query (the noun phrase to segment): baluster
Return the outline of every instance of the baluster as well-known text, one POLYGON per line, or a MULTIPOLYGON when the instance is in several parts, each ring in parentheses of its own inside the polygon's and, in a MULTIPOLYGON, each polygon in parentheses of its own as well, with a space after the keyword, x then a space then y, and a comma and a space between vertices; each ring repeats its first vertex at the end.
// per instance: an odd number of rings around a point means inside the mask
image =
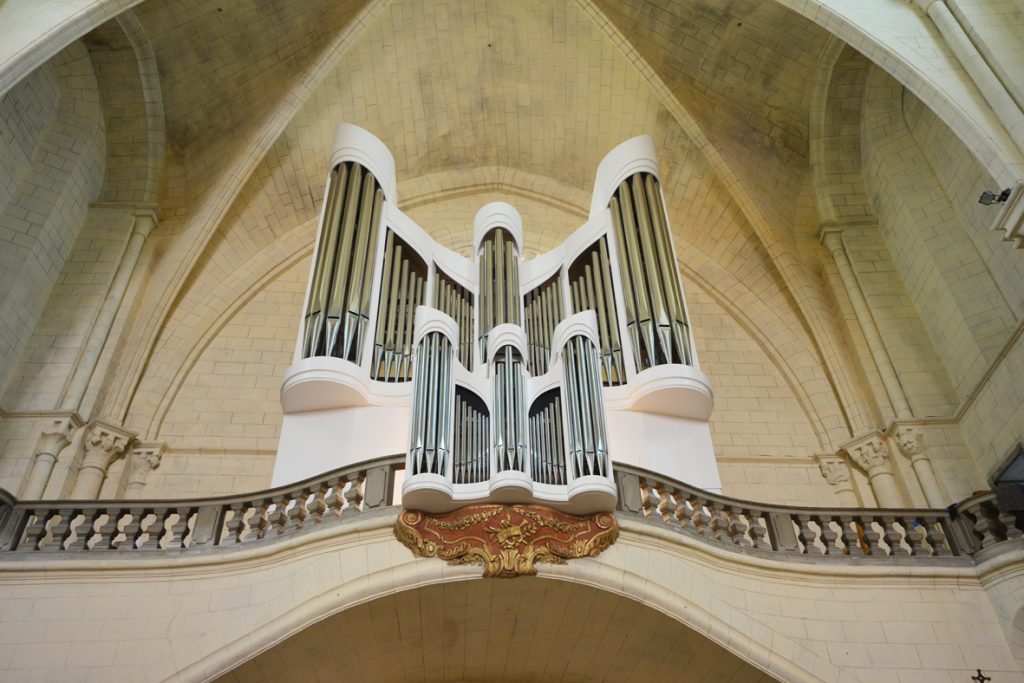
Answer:
POLYGON ((155 515, 155 519, 148 525, 145 531, 148 535, 146 541, 142 543, 140 549, 147 550, 160 549, 160 541, 166 531, 165 526, 171 510, 165 507, 164 509, 155 509, 148 511, 155 515))
POLYGON ((676 508, 676 503, 672 496, 672 489, 662 485, 657 488, 660 500, 658 510, 664 522, 668 523, 673 516, 676 508))
POLYGON ((857 518, 863 528, 862 537, 862 541, 865 547, 865 555, 872 556, 884 555, 885 553, 879 543, 881 536, 874 528, 873 523, 876 519, 872 516, 862 516, 857 518))
POLYGON ((362 473, 357 473, 346 476, 351 485, 345 490, 344 495, 351 513, 357 513, 361 511, 361 504, 364 499, 362 488, 364 478, 362 473))
POLYGON ((240 544, 242 541, 242 535, 245 529, 243 508, 248 506, 245 503, 238 502, 231 503, 228 509, 232 514, 231 518, 226 522, 227 536, 226 543, 233 544, 240 544))
POLYGON ((925 534, 922 528, 924 522, 920 518, 912 516, 904 516, 898 520, 905 532, 904 537, 907 543, 910 547, 910 554, 914 556, 931 556, 930 552, 925 551, 924 538, 925 540, 925 534))
POLYGON ((106 521, 102 524, 98 531, 99 537, 93 546, 92 551, 99 551, 112 550, 116 548, 115 542, 119 534, 118 527, 123 512, 121 508, 106 508, 104 512, 107 517, 106 521))
POLYGON ((721 506, 714 501, 708 500, 707 506, 711 522, 710 525, 711 537, 720 542, 726 542, 728 539, 728 520, 721 506))
POLYGON ((346 481, 342 478, 332 478, 327 484, 331 492, 324 499, 325 504, 331 515, 335 517, 340 517, 344 506, 344 498, 342 494, 342 490, 346 481))
POLYGON ((648 479, 640 479, 641 495, 641 508, 644 516, 649 518, 656 506, 654 498, 655 488, 648 479))
POLYGON ((821 529, 820 537, 824 546, 824 554, 829 555, 834 555, 839 554, 839 547, 837 541, 840 535, 830 526, 834 518, 830 515, 816 515, 813 519, 821 529))
POLYGON ((683 530, 690 530, 690 516, 691 512, 688 506, 688 502, 685 496, 677 492, 675 500, 676 505, 674 515, 677 522, 683 530))
POLYGON ((257 539, 263 539, 267 529, 273 527, 278 536, 283 534, 288 524, 288 505, 294 498, 289 494, 282 494, 265 501, 259 508, 257 514, 250 522, 250 527, 255 530, 257 539), (274 510, 271 514, 269 510, 270 506, 274 506, 274 510))
POLYGON ((798 536, 803 546, 803 553, 810 555, 818 555, 822 554, 822 550, 817 546, 815 542, 818 538, 818 534, 810 527, 811 516, 803 514, 796 515, 798 527, 798 536))
POLYGON ((306 519, 309 515, 309 511, 307 508, 307 501, 312 493, 312 489, 306 488, 300 491, 294 498, 294 504, 288 512, 288 518, 292 523, 292 528, 298 529, 302 528, 306 519))
POLYGON ((190 516, 196 512, 196 508, 186 507, 179 507, 172 510, 178 515, 177 519, 170 527, 170 536, 167 541, 163 546, 164 549, 178 548, 182 548, 186 547, 185 543, 188 530, 188 524, 190 516))
POLYGON ((32 550, 40 550, 39 546, 47 536, 47 524, 56 511, 45 509, 35 509, 31 510, 32 520, 25 529, 23 543, 18 545, 32 550))
POLYGON ((999 522, 1003 525, 1005 538, 1007 541, 1024 537, 1024 529, 1021 528, 1021 523, 1024 522, 1024 516, 1019 512, 1004 511, 1000 510, 998 516, 999 522))
POLYGON ((711 518, 704 511, 705 500, 692 495, 689 500, 692 510, 690 521, 694 531, 699 534, 709 537, 711 536, 710 522, 711 518))
POLYGON ((313 518, 314 525, 320 523, 323 519, 324 514, 327 509, 327 505, 325 499, 327 488, 326 484, 322 484, 314 490, 313 499, 307 507, 308 512, 313 518))
POLYGON ((77 516, 77 511, 69 508, 65 508, 56 510, 56 515, 51 515, 50 520, 59 515, 60 520, 50 526, 49 534, 50 540, 44 545, 39 548, 42 552, 58 552, 64 550, 64 544, 70 536, 71 532, 71 523, 74 517, 77 516))
POLYGON ((129 551, 138 549, 137 544, 143 532, 142 527, 142 521, 147 512, 144 508, 133 507, 125 509, 126 513, 131 516, 130 520, 124 527, 121 533, 125 534, 125 538, 116 545, 116 549, 120 551, 129 551))
MULTIPOLYGON (((68 550, 89 550, 89 541, 99 533, 95 528, 95 524, 104 513, 103 508, 95 508, 93 509, 85 509, 81 511, 85 518, 77 528, 80 529, 78 537, 73 547, 69 545, 68 550)), ((99 544, 99 540, 97 540, 97 545, 99 544)))
POLYGON ((751 511, 750 515, 750 534, 755 548, 765 550, 772 550, 770 539, 768 533, 768 520, 764 513, 751 511))
POLYGON ((895 529, 896 518, 890 515, 881 517, 881 521, 883 528, 883 537, 890 550, 889 554, 893 556, 900 555, 907 555, 908 551, 902 546, 901 541, 904 535, 895 529))
POLYGON ((924 539, 931 552, 931 556, 951 556, 953 552, 950 546, 950 541, 941 522, 934 519, 925 519, 921 522, 924 534, 924 539))
POLYGON ((862 556, 866 553, 861 543, 860 532, 860 527, 851 515, 840 515, 838 518, 841 528, 841 542, 844 549, 844 554, 852 556, 862 556))
POLYGON ((989 501, 985 501, 977 508, 976 519, 974 526, 975 531, 981 536, 981 547, 986 548, 1006 539, 1006 529, 999 519, 998 511, 989 501))
POLYGON ((727 532, 732 543, 736 545, 751 546, 751 543, 747 535, 748 526, 743 516, 750 513, 742 509, 729 507, 729 520, 727 532))

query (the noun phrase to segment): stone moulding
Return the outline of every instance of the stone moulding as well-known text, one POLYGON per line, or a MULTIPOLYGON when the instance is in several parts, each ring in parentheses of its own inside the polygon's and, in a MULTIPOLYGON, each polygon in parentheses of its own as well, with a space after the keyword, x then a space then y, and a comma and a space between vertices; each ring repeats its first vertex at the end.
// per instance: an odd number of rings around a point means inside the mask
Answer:
POLYGON ((434 514, 413 510, 403 510, 394 525, 395 537, 419 557, 436 557, 452 564, 483 564, 483 577, 512 577, 537 574, 536 562, 564 564, 569 560, 597 556, 618 538, 618 524, 613 514, 605 512, 582 516, 570 515, 542 505, 524 504, 478 504, 464 507, 448 513, 434 514))

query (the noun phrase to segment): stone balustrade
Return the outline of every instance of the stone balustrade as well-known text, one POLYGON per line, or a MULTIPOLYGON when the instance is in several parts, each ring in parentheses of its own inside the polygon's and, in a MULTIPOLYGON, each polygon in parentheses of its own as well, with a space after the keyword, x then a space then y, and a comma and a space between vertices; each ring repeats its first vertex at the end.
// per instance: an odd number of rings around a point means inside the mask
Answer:
MULTIPOLYGON (((973 564, 1024 535, 1024 513, 1002 510, 995 493, 985 491, 948 509, 813 508, 766 505, 720 496, 628 465, 614 465, 619 494, 617 515, 642 519, 653 525, 664 525, 708 543, 734 551, 789 560, 973 564)), ((269 542, 337 523, 372 510, 393 506, 395 472, 405 464, 401 455, 340 469, 291 485, 253 494, 196 500, 20 501, 0 488, 0 557, 22 557, 39 553, 82 557, 81 553, 101 553, 110 558, 110 551, 209 552, 227 547, 269 542)))
POLYGON ((1024 512, 1010 512, 1000 509, 995 493, 987 492, 975 495, 948 509, 819 508, 766 505, 716 495, 638 468, 616 464, 620 513, 641 516, 652 523, 668 525, 683 533, 742 552, 794 559, 802 558, 892 562, 973 563, 990 548, 1024 536, 1024 512))
POLYGON ((264 542, 328 525, 370 510, 391 506, 395 471, 404 465, 404 456, 379 459, 362 465, 339 469, 298 483, 253 494, 197 500, 18 501, 0 488, 0 555, 12 553, 106 553, 112 551, 191 551, 264 542))

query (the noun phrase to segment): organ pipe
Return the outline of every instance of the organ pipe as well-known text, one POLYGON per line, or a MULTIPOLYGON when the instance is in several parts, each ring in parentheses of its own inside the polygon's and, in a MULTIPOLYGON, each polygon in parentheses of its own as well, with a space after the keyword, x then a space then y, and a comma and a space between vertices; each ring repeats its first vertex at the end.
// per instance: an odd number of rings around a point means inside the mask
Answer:
POLYGON ((531 407, 529 420, 532 468, 532 477, 535 481, 546 484, 561 485, 566 484, 566 476, 561 416, 560 390, 552 389, 538 397, 531 407))
POLYGON ((510 346, 504 346, 497 353, 494 359, 494 443, 496 471, 516 470, 526 472, 525 454, 526 446, 526 415, 524 399, 524 370, 520 354, 510 346))
POLYGON ((455 390, 456 421, 455 438, 453 444, 453 483, 459 484, 476 483, 487 480, 490 475, 490 466, 488 454, 488 439, 489 415, 482 399, 463 387, 457 386, 455 390))
POLYGON ((529 370, 531 375, 540 376, 547 372, 550 364, 551 342, 555 326, 563 319, 561 286, 559 274, 557 272, 553 277, 529 292, 525 298, 525 323, 529 347, 529 370))
POLYGON ((374 379, 387 382, 409 381, 411 372, 413 352, 412 345, 415 309, 424 303, 427 269, 425 262, 404 242, 388 229, 385 242, 384 267, 381 284, 371 367, 371 372, 374 379))
POLYGON ((572 469, 571 476, 578 477, 595 475, 608 476, 610 472, 610 463, 607 445, 607 434, 596 348, 590 340, 579 335, 571 338, 563 347, 563 384, 567 414, 566 425, 569 449, 567 457, 572 469))
POLYGON ((413 474, 427 473, 446 476, 449 452, 449 435, 451 431, 453 406, 452 371, 453 348, 449 339, 439 332, 430 332, 421 339, 416 349, 416 370, 413 389, 414 399, 410 438, 409 457, 413 474))
POLYGON ((571 298, 574 314, 589 309, 594 309, 597 315, 600 346, 599 355, 599 365, 603 385, 614 386, 624 384, 626 380, 614 292, 612 285, 611 268, 606 240, 602 237, 573 261, 569 271, 571 298))
POLYGON ((465 288, 457 284, 440 270, 436 269, 433 307, 448 315, 455 320, 459 328, 459 360, 467 370, 472 370, 473 301, 472 294, 465 288))
POLYGON ((621 183, 610 203, 618 254, 619 269, 625 292, 627 326, 633 346, 637 371, 668 363, 692 364, 689 330, 680 286, 676 271, 660 188, 657 179, 650 173, 637 173, 621 183))
POLYGON ((304 324, 303 357, 333 356, 357 363, 361 362, 364 336, 368 321, 378 229, 381 221, 383 193, 375 177, 356 162, 345 162, 332 169, 329 178, 323 218, 304 324))
POLYGON ((521 298, 519 292, 519 256, 515 241, 509 231, 502 228, 496 228, 488 233, 481 242, 479 255, 481 292, 480 348, 482 357, 486 360, 486 340, 491 329, 498 325, 508 323, 521 325, 521 298))

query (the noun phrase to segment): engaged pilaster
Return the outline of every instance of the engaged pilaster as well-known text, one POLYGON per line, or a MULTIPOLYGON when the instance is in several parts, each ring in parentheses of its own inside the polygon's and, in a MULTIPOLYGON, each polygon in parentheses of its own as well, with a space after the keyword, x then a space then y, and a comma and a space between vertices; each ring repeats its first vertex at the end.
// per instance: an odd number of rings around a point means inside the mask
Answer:
POLYGON ((109 467, 116 459, 122 455, 134 436, 116 427, 98 422, 93 422, 88 426, 84 442, 85 453, 71 495, 71 499, 93 499, 97 498, 109 467))
POLYGON ((899 451, 909 459, 929 506, 935 508, 945 507, 946 499, 927 454, 924 434, 918 426, 902 425, 895 430, 894 437, 899 451))
POLYGON ((896 372, 854 270, 842 238, 842 232, 838 227, 823 225, 819 234, 821 241, 833 258, 873 360, 896 418, 901 419, 911 418, 913 414, 896 372))
POLYGON ((19 494, 20 498, 28 500, 36 500, 42 497, 53 470, 59 454, 70 442, 76 429, 79 425, 71 418, 58 418, 45 428, 38 439, 31 468, 19 494))
POLYGON ((867 473, 878 503, 880 507, 894 508, 904 506, 904 501, 897 485, 891 463, 889 449, 884 438, 879 434, 875 433, 869 435, 854 443, 849 445, 844 449, 854 463, 867 473))
POLYGON ((856 507, 858 503, 850 476, 849 467, 846 459, 840 455, 832 455, 823 454, 814 456, 823 477, 829 485, 833 487, 840 506, 845 507, 856 507))
POLYGON ((147 443, 138 446, 132 450, 129 456, 127 466, 127 480, 125 488, 125 498, 141 498, 151 472, 159 466, 166 447, 164 443, 147 443))

